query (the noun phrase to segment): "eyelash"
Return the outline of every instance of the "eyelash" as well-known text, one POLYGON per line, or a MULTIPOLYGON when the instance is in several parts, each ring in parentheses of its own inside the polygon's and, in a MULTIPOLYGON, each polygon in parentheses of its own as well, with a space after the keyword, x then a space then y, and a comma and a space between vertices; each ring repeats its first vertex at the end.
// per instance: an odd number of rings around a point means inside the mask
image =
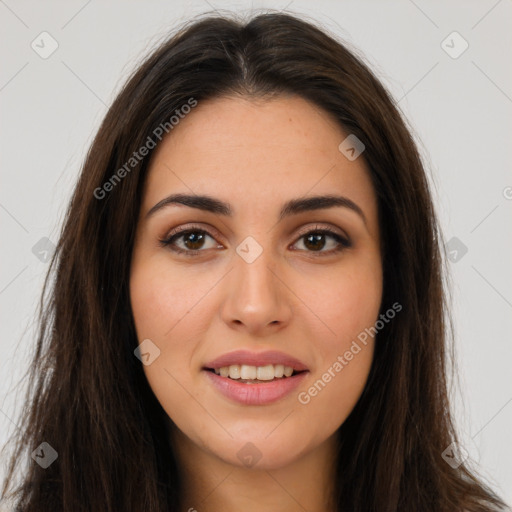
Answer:
MULTIPOLYGON (((214 239, 215 237, 210 233, 208 231, 198 227, 192 226, 192 227, 170 233, 165 239, 160 239, 159 242, 162 247, 166 247, 179 254, 182 254, 188 257, 193 257, 201 252, 205 252, 205 250, 186 250, 176 246, 174 244, 176 240, 190 233, 198 233, 205 234, 214 239)), ((337 248, 326 251, 306 251, 314 254, 316 253, 321 256, 330 255, 340 252, 347 248, 351 247, 351 242, 337 233, 327 228, 315 228, 304 233, 299 236, 298 241, 312 234, 318 234, 327 235, 333 238, 339 244, 337 248)))

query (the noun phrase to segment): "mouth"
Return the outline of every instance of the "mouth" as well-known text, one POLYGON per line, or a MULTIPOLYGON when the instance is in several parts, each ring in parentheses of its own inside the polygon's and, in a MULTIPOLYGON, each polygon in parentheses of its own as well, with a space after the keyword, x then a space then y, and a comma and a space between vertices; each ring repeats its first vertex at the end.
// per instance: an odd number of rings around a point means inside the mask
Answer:
POLYGON ((235 365, 225 366, 214 368, 204 368, 205 370, 237 382, 245 384, 260 384, 289 378, 308 371, 306 370, 296 370, 292 367, 281 364, 269 364, 264 366, 260 366, 233 364, 235 365))
POLYGON ((276 351, 270 351, 259 353, 255 353, 248 351, 236 351, 222 356, 206 364, 202 369, 207 377, 210 384, 226 398, 244 405, 264 405, 272 403, 289 396, 293 390, 297 388, 309 372, 305 364, 289 355, 276 351))

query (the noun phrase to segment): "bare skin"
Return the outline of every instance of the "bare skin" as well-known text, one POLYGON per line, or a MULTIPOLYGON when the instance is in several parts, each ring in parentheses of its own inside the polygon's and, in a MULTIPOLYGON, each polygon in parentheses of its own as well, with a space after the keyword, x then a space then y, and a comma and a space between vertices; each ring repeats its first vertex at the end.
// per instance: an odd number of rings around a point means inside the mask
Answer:
POLYGON ((315 511, 329 510, 334 483, 335 433, 354 407, 365 386, 373 358, 374 341, 371 337, 356 351, 352 342, 378 319, 382 293, 382 269, 376 197, 363 156, 351 162, 337 147, 348 136, 326 112, 299 97, 283 97, 265 102, 229 97, 199 103, 156 148, 144 191, 131 267, 130 286, 131 301, 139 343, 148 338, 160 349, 160 355, 144 369, 148 382, 169 417, 169 435, 184 475, 184 511, 315 511), (259 353, 275 349, 301 360, 309 370, 297 389, 271 404, 244 405, 223 395, 212 383, 204 367, 207 362, 240 348, 259 353), (285 201, 327 195, 344 196, 357 205, 363 215, 344 205, 301 212, 279 219, 279 213, 285 201), (212 196, 231 205, 231 216, 172 203, 147 214, 162 199, 174 193, 212 196), (235 250, 250 236, 263 250, 250 264, 235 250), (196 236, 182 235, 166 246, 160 244, 176 228, 192 229, 196 236), (347 247, 328 234, 312 240, 307 237, 327 228, 350 243, 347 247), (239 454, 244 446, 259 460, 251 466, 239 454), (173 245, 189 252, 191 256, 172 252, 173 245), (320 379, 324 384, 313 388, 320 379))

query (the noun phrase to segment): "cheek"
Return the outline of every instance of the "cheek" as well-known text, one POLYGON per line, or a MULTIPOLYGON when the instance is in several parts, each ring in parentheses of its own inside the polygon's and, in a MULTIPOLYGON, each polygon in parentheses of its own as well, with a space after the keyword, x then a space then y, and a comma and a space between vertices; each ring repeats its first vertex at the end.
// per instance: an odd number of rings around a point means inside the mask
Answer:
POLYGON ((346 357, 346 351, 340 351, 333 356, 322 370, 308 383, 308 387, 301 389, 297 398, 302 413, 297 415, 300 420, 304 429, 311 429, 312 422, 315 426, 314 431, 319 441, 336 431, 345 421, 354 408, 362 393, 368 377, 373 357, 373 341, 364 346, 358 342, 359 347, 352 346, 352 350, 347 351, 352 354, 350 362, 346 357))
POLYGON ((208 289, 208 281, 196 279, 195 275, 187 274, 178 267, 173 267, 163 258, 154 257, 146 262, 133 265, 130 280, 130 294, 133 314, 139 340, 148 337, 163 340, 173 339, 172 335, 204 295, 208 289))
POLYGON ((304 417, 314 418, 328 430, 334 430, 343 422, 353 409, 365 386, 373 360, 374 346, 373 329, 378 318, 381 303, 382 283, 380 261, 377 256, 366 261, 354 258, 354 264, 344 266, 343 271, 332 273, 330 282, 323 281, 313 289, 313 304, 321 305, 314 310, 328 327, 324 334, 315 338, 318 365, 313 375, 301 390, 298 400, 304 410, 304 417))
POLYGON ((331 306, 330 317, 333 324, 333 329, 343 340, 347 336, 352 337, 356 336, 367 327, 374 324, 377 318, 380 307, 382 290, 380 275, 372 272, 360 272, 343 276, 340 280, 335 292, 329 297, 331 306))
POLYGON ((378 317, 382 296, 382 278, 380 262, 377 252, 373 257, 361 257, 353 256, 337 269, 333 269, 330 273, 313 277, 309 275, 303 284, 308 286, 312 310, 323 322, 322 335, 316 338, 316 343, 324 358, 332 358, 335 353, 342 353, 350 347, 351 342, 368 328, 374 325, 378 317))
MULTIPOLYGON (((148 338, 160 349, 159 355, 151 364, 143 366, 143 370, 151 389, 159 402, 170 417, 173 411, 188 411, 192 402, 191 397, 195 395, 195 389, 190 380, 190 361, 194 348, 192 343, 194 335, 193 329, 199 327, 189 321, 194 306, 199 300, 200 290, 178 270, 171 269, 169 265, 157 258, 146 259, 143 263, 133 265, 130 280, 130 295, 137 336, 139 343, 148 338)), ((188 422, 182 419, 189 416, 181 414, 171 416, 181 428, 187 430, 188 422)), ((202 418, 198 410, 197 418, 202 418)))
POLYGON ((135 327, 139 343, 148 338, 160 349, 159 356, 149 365, 144 365, 143 369, 150 385, 162 405, 169 404, 174 409, 185 404, 188 396, 184 391, 183 386, 188 390, 195 391, 191 379, 191 362, 196 347, 195 340, 201 339, 201 333, 207 332, 209 320, 205 310, 209 301, 203 300, 216 281, 213 277, 195 272, 185 272, 177 266, 172 267, 165 257, 155 257, 135 260, 130 277, 130 294, 135 327))
POLYGON ((348 417, 362 393, 369 375, 374 353, 374 339, 369 333, 369 328, 374 326, 378 317, 380 302, 379 286, 361 287, 347 283, 346 288, 332 297, 333 310, 331 315, 325 317, 330 328, 336 334, 325 337, 316 338, 317 365, 313 374, 299 391, 297 399, 302 412, 301 418, 304 422, 304 428, 309 428, 307 423, 313 421, 318 428, 317 434, 320 438, 327 432, 334 432, 348 417))

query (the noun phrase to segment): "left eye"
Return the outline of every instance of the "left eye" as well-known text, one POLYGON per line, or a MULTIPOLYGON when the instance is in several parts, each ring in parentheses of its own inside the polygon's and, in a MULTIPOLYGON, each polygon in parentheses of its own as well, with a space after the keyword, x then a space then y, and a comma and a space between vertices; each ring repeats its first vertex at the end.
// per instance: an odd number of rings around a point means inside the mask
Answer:
MULTIPOLYGON (((160 240, 160 244, 164 247, 169 247, 172 251, 192 256, 205 249, 215 248, 216 244, 215 240, 207 231, 200 229, 189 229, 173 234, 166 239, 160 240), (214 242, 208 247, 204 246, 205 242, 209 238, 214 242)), ((335 253, 351 246, 349 240, 330 230, 326 229, 316 229, 308 232, 300 236, 298 241, 304 240, 303 244, 306 249, 300 249, 308 252, 327 253, 335 253), (322 250, 328 245, 325 239, 331 239, 331 247, 326 250, 322 250)), ((218 249, 223 247, 217 245, 218 249)))
POLYGON ((337 252, 345 248, 347 248, 351 245, 349 241, 335 232, 325 229, 310 231, 299 238, 299 241, 304 239, 303 245, 313 250, 307 252, 317 252, 330 253, 337 252), (331 239, 331 249, 323 251, 317 249, 324 249, 326 245, 325 238, 331 239))

